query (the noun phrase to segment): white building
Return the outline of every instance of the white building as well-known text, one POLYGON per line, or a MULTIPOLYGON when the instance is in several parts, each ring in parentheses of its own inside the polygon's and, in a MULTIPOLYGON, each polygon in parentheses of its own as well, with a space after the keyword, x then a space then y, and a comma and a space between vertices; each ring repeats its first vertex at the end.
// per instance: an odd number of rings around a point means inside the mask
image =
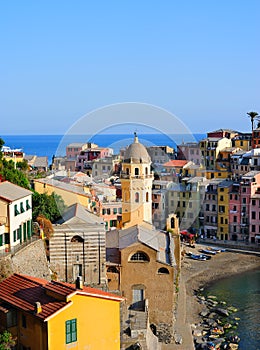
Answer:
POLYGON ((31 191, 11 183, 7 181, 0 183, 0 252, 4 250, 9 251, 14 247, 20 244, 30 238, 32 233, 32 193, 31 191))

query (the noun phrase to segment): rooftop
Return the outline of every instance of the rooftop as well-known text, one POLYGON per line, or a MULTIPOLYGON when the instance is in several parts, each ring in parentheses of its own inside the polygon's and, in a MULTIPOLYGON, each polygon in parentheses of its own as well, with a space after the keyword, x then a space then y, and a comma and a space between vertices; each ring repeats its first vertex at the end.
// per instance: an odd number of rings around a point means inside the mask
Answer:
POLYGON ((19 186, 12 183, 8 181, 5 181, 0 183, 0 198, 6 201, 11 202, 25 197, 32 194, 32 192, 31 191, 19 186))
POLYGON ((108 299, 116 301, 122 301, 124 298, 100 290, 88 287, 83 287, 83 289, 76 289, 74 285, 55 281, 50 282, 46 280, 20 274, 14 274, 0 283, 0 302, 4 302, 26 312, 33 314, 36 317, 40 319, 45 320, 52 315, 72 302, 67 299, 76 294, 105 299, 108 299), (42 309, 40 313, 35 313, 35 302, 40 302, 42 309), (47 292, 55 292, 51 294, 47 292))
POLYGON ((189 163, 191 161, 185 160, 171 160, 163 164, 163 166, 168 167, 182 167, 189 163))

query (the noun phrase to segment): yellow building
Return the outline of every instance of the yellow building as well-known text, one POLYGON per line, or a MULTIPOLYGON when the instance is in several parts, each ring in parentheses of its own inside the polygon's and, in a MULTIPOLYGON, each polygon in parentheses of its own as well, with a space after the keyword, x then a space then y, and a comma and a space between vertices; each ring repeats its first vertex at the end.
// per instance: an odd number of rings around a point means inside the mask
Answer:
POLYGON ((231 186, 232 188, 233 181, 225 180, 218 185, 217 193, 218 195, 218 221, 217 238, 223 240, 227 240, 229 235, 229 193, 231 186))
POLYGON ((120 303, 124 298, 96 289, 82 286, 82 283, 77 283, 77 288, 73 285, 59 282, 49 281, 24 275, 14 274, 0 283, 0 333, 6 329, 17 339, 17 345, 19 349, 43 350, 51 350, 72 349, 79 350, 84 349, 99 350, 103 349, 116 350, 120 350, 120 303))
POLYGON ((50 195, 54 193, 61 196, 64 201, 65 205, 68 206, 78 203, 90 209, 91 199, 92 196, 88 187, 82 185, 82 184, 78 185, 74 185, 53 179, 47 178, 40 179, 34 179, 34 187, 35 191, 41 194, 45 194, 50 195))

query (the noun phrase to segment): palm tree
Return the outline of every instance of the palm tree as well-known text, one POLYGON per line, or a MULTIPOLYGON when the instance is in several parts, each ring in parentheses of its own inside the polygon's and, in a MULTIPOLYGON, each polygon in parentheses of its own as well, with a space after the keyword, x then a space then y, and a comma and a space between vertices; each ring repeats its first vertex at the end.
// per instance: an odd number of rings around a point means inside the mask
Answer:
POLYGON ((256 112, 252 111, 250 112, 247 113, 247 114, 249 117, 251 121, 251 122, 252 132, 254 128, 254 122, 255 118, 258 118, 259 116, 260 115, 256 112))

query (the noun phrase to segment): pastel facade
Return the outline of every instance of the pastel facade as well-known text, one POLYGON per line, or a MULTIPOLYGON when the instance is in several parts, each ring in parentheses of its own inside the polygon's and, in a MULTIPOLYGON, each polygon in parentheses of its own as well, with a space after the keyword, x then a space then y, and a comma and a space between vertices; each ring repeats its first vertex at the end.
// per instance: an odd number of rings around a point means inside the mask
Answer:
POLYGON ((184 143, 177 146, 177 159, 182 160, 188 160, 193 162, 194 164, 199 165, 201 164, 201 153, 199 145, 197 142, 187 142, 189 143, 184 143))
POLYGON ((30 238, 32 234, 32 192, 19 186, 13 184, 7 181, 0 183, 0 218, 1 226, 0 235, 0 251, 3 250, 9 251, 13 248, 19 245, 30 238))
POLYGON ((42 179, 34 179, 34 188, 38 193, 42 194, 44 193, 50 195, 54 193, 61 196, 64 201, 65 205, 69 206, 73 204, 78 203, 90 209, 91 200, 91 196, 89 190, 81 184, 75 185, 48 178, 44 178, 42 179))
POLYGON ((232 187, 233 183, 233 182, 228 180, 224 180, 218 184, 218 189, 217 193, 218 197, 218 223, 217 238, 223 240, 228 240, 229 236, 229 193, 232 187))
POLYGON ((220 151, 227 147, 231 147, 232 146, 232 142, 229 138, 223 137, 224 138, 214 137, 208 137, 208 138, 201 140, 199 144, 200 144, 200 149, 203 160, 203 165, 207 168, 205 169, 214 170, 216 167, 216 159, 218 158, 219 154, 220 151))
POLYGON ((244 238, 241 234, 241 213, 240 192, 240 184, 234 182, 231 188, 230 187, 229 198, 229 239, 234 241, 241 240, 244 238))
POLYGON ((14 337, 17 337, 17 345, 19 349, 43 350, 72 349, 89 349, 98 350, 103 349, 120 350, 120 304, 123 300, 123 298, 93 288, 71 285, 53 281, 49 282, 45 280, 22 275, 15 274, 0 283, 0 331, 6 329, 11 332, 14 337))

